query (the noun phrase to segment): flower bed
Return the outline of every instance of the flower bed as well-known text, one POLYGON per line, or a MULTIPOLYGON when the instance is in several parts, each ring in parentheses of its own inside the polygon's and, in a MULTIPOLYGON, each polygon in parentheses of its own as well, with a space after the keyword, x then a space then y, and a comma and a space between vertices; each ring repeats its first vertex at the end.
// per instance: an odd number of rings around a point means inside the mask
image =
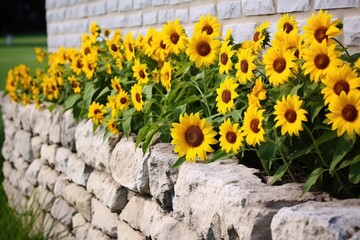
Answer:
POLYGON ((135 40, 131 32, 123 36, 120 30, 115 31, 103 30, 95 23, 91 24, 90 32, 83 35, 81 49, 60 49, 53 53, 46 53, 40 49, 36 49, 36 55, 39 61, 47 60, 43 69, 37 69, 32 76, 26 66, 20 65, 9 71, 6 88, 11 99, 27 105, 32 100, 38 107, 43 100, 53 102, 49 109, 62 105, 64 110, 72 109, 76 119, 91 118, 94 123, 94 132, 99 126, 105 129, 104 140, 111 134, 123 134, 128 137, 132 132, 137 134, 136 146, 141 145, 144 155, 154 142, 171 142, 179 158, 174 167, 178 166, 185 161, 215 161, 222 158, 237 157, 241 163, 248 163, 247 158, 252 157, 250 166, 261 165, 264 175, 271 176, 270 184, 292 181, 303 182, 303 194, 314 187, 342 198, 359 196, 360 168, 359 142, 360 128, 360 77, 360 53, 350 55, 336 37, 340 36, 342 25, 340 21, 333 21, 327 12, 319 11, 308 19, 301 35, 298 24, 293 16, 286 14, 279 19, 277 31, 270 40, 269 23, 263 23, 255 29, 253 39, 239 43, 234 43, 230 31, 223 37, 220 33, 220 24, 215 17, 203 16, 194 26, 194 35, 188 37, 178 20, 165 24, 160 32, 150 28, 146 36, 138 35, 135 40))

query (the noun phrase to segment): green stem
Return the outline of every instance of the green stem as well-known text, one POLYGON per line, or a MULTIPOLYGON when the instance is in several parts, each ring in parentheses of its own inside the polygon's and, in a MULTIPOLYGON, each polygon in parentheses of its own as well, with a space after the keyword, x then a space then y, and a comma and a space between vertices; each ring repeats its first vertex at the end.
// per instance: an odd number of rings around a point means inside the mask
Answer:
POLYGON ((333 38, 342 48, 349 57, 351 56, 347 50, 347 49, 340 41, 335 38, 333 38))
POLYGON ((207 83, 206 74, 206 67, 203 67, 204 78, 203 79, 204 90, 203 95, 203 101, 206 106, 207 111, 208 115, 207 113, 208 116, 206 117, 210 117, 211 116, 211 112, 209 107, 208 104, 206 96, 207 92, 207 88, 206 83, 207 83))
POLYGON ((325 160, 324 160, 319 148, 314 137, 313 137, 312 133, 308 127, 304 124, 303 126, 310 136, 315 146, 316 151, 320 159, 324 166, 329 167, 326 163, 325 160))

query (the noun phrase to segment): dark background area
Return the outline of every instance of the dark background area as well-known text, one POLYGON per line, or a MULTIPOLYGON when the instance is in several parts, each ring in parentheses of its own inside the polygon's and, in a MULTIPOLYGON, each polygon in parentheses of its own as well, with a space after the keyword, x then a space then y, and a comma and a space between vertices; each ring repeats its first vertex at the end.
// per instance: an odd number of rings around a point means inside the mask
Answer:
POLYGON ((8 0, 3 3, 0 9, 0 35, 13 34, 41 33, 46 33, 46 21, 45 0, 8 0))

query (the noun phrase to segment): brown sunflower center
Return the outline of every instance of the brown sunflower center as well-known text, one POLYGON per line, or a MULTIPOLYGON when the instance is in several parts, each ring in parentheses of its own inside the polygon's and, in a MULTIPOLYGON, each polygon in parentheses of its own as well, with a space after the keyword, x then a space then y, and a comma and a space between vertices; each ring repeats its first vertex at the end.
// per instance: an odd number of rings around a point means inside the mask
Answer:
POLYGON ((85 55, 89 54, 91 52, 89 47, 86 47, 84 51, 85 55))
POLYGON ((145 74, 143 70, 141 70, 139 71, 139 75, 141 78, 145 78, 145 74))
POLYGON ((352 122, 357 119, 358 113, 358 112, 355 106, 351 105, 352 104, 347 104, 342 110, 341 115, 342 113, 342 116, 346 121, 351 122, 352 122))
POLYGON ((95 115, 97 115, 101 113, 102 112, 98 109, 95 109, 94 112, 95 115))
POLYGON ((283 25, 283 31, 287 32, 285 33, 290 33, 293 29, 293 25, 287 22, 283 25))
POLYGON ((121 105, 122 104, 126 104, 127 100, 125 97, 122 97, 120 100, 121 105))
POLYGON ((128 45, 130 52, 133 52, 133 47, 131 43, 128 45))
POLYGON ((78 60, 77 62, 77 66, 76 64, 77 68, 82 68, 83 66, 82 62, 80 61, 82 60, 78 60))
POLYGON ((231 92, 228 90, 224 90, 222 93, 221 98, 222 96, 222 100, 224 103, 228 103, 231 99, 231 92))
POLYGON ((320 43, 325 39, 327 39, 326 31, 327 33, 328 28, 322 26, 318 28, 317 28, 314 33, 314 36, 316 40, 320 43))
POLYGON ((348 82, 344 80, 340 80, 335 83, 333 88, 334 92, 338 95, 343 91, 347 94, 350 90, 350 87, 348 82))
POLYGON ((170 36, 170 39, 173 44, 177 44, 177 43, 179 40, 179 35, 175 32, 176 33, 172 33, 170 36))
POLYGON ((276 59, 275 59, 273 63, 273 67, 274 69, 277 73, 281 73, 285 70, 286 66, 286 60, 284 58, 280 57, 276 59))
POLYGON ((192 147, 198 147, 203 141, 204 140, 204 136, 202 130, 197 126, 192 126, 188 128, 185 133, 185 139, 187 143, 188 144, 192 147))
POLYGON ((166 43, 165 45, 162 39, 160 42, 160 46, 162 49, 166 49, 166 43))
POLYGON ((290 123, 294 123, 296 121, 297 115, 296 111, 292 109, 289 109, 285 112, 284 116, 286 120, 290 123))
POLYGON ((299 49, 296 49, 295 53, 294 51, 294 56, 298 59, 299 59, 299 55, 300 53, 299 49))
POLYGON ((226 134, 226 139, 229 143, 234 144, 236 142, 237 138, 237 137, 236 133, 232 131, 228 131, 226 134))
POLYGON ((249 65, 247 60, 243 59, 244 60, 241 60, 240 64, 241 70, 243 73, 247 73, 248 71, 248 67, 249 65))
POLYGON ((220 58, 222 64, 225 65, 226 65, 228 61, 228 57, 227 53, 221 53, 220 58))
POLYGON ((151 38, 153 37, 149 37, 148 42, 149 46, 153 45, 151 44, 153 39, 151 38))
POLYGON ((207 25, 202 28, 202 32, 204 32, 204 31, 208 34, 206 35, 211 35, 213 32, 213 28, 211 26, 207 25))
POLYGON ((196 46, 196 49, 198 54, 204 57, 205 56, 206 56, 211 52, 211 48, 208 42, 204 41, 199 42, 196 46))
POLYGON ((254 133, 258 133, 260 130, 258 126, 259 124, 259 119, 255 118, 251 120, 250 124, 250 128, 254 133))
POLYGON ((260 33, 261 32, 256 31, 258 32, 255 32, 253 36, 253 40, 256 42, 259 41, 260 33))
POLYGON ((319 69, 324 69, 329 65, 330 61, 330 60, 327 54, 321 53, 319 54, 317 54, 314 60, 314 62, 315 66, 319 69))
POLYGON ((111 50, 114 52, 116 52, 118 48, 116 48, 118 47, 114 44, 111 45, 111 50))
POLYGON ((88 68, 90 71, 94 69, 93 68, 91 64, 88 64, 88 68))
POLYGON ((142 102, 141 101, 141 98, 139 93, 136 93, 135 98, 138 103, 142 102))

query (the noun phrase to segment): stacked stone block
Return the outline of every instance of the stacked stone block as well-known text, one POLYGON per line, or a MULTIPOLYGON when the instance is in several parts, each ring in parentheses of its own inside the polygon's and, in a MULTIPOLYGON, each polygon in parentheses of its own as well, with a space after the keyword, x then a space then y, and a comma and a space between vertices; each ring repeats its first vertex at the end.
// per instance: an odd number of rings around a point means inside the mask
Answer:
POLYGON ((173 146, 167 143, 154 144, 144 156, 141 149, 135 147, 136 136, 132 134, 129 138, 114 136, 103 140, 103 130, 94 131, 90 119, 77 122, 73 119, 71 111, 63 113, 59 107, 50 112, 45 106, 39 110, 32 105, 25 107, 12 101, 6 96, 1 98, 1 103, 5 133, 5 141, 2 147, 2 153, 5 159, 2 169, 5 178, 2 184, 11 207, 20 212, 30 208, 37 211, 38 224, 51 239, 130 239, 135 240, 156 239, 160 240, 173 239, 317 239, 323 238, 330 239, 359 238, 360 201, 355 199, 342 201, 334 199, 324 193, 308 193, 301 196, 301 185, 293 183, 280 186, 269 186, 257 176, 258 170, 239 165, 235 159, 222 160, 211 164, 193 163, 185 163, 178 169, 171 168, 178 158, 173 152, 173 146))

